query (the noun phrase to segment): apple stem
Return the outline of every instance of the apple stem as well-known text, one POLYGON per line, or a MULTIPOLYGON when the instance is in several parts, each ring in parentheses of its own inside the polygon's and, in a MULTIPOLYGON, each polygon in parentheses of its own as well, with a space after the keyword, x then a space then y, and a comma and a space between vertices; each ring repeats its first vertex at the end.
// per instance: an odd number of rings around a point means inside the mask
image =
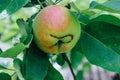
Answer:
POLYGON ((62 53, 62 56, 65 61, 66 61, 69 66, 71 72, 73 76, 74 80, 76 80, 76 77, 72 67, 71 63, 66 54, 67 53, 62 53))

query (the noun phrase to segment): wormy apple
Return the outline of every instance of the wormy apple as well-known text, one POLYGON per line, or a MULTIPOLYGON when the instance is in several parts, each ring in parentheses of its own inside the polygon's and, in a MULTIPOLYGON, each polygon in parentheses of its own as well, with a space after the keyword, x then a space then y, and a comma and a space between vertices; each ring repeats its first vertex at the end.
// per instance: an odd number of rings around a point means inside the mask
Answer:
POLYGON ((33 30, 35 42, 40 49, 46 53, 57 54, 61 53, 65 53, 71 50, 76 44, 79 39, 81 30, 81 27, 79 22, 75 17, 70 11, 70 10, 62 6, 56 5, 52 5, 50 6, 49 6, 41 10, 35 18, 33 24, 33 30))

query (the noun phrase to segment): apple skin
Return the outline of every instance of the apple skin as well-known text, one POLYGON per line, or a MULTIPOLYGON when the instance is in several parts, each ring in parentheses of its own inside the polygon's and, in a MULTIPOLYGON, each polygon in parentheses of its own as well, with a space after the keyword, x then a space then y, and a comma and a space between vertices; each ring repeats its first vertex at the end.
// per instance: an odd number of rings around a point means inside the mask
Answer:
POLYGON ((76 44, 80 37, 81 29, 80 23, 79 22, 74 16, 67 8, 57 5, 52 5, 50 6, 49 6, 41 10, 35 18, 33 24, 33 30, 34 38, 35 42, 40 49, 46 53, 54 54, 65 53, 71 50, 76 44))

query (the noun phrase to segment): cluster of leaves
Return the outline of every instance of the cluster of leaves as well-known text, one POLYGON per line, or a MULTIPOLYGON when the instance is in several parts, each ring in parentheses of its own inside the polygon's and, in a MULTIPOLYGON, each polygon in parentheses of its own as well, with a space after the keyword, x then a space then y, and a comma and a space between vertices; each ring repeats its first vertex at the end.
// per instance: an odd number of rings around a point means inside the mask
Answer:
MULTIPOLYGON (((16 0, 18 1, 14 0, 1 0, 0 3, 0 19, 2 19, 8 16, 9 15, 13 14, 14 13, 24 6, 27 2, 28 3, 29 0, 16 0)), ((7 19, 10 19, 5 21, 5 22, 1 20, 0 25, 1 26, 0 29, 0 36, 2 33, 2 39, 1 37, 2 41, 6 42, 4 41, 9 41, 10 40, 15 36, 18 34, 19 30, 15 24, 14 23, 14 22, 11 17, 7 19), (12 26, 14 27, 11 27, 12 26)))
MULTIPOLYGON (((100 4, 94 1, 90 3, 90 7, 88 9, 81 11, 77 7, 74 3, 70 3, 72 9, 74 9, 74 12, 73 12, 80 22, 82 26, 82 31, 81 36, 76 46, 72 49, 70 53, 67 54, 71 55, 69 57, 73 67, 75 71, 76 70, 77 70, 80 63, 81 63, 84 56, 88 59, 88 61, 95 65, 99 66, 107 70, 120 73, 120 23, 120 18, 113 16, 120 13, 120 7, 119 5, 120 1, 118 0, 109 0, 105 2, 100 4), (101 14, 99 14, 93 10, 98 9, 101 14), (103 14, 106 12, 108 14, 103 14)), ((33 40, 32 25, 33 20, 37 13, 36 13, 25 21, 23 19, 19 19, 18 18, 17 23, 20 29, 20 32, 21 36, 19 40, 19 43, 15 44, 14 47, 11 48, 5 51, 0 50, 0 57, 4 58, 8 58, 8 57, 13 59, 14 69, 12 76, 13 80, 60 80, 64 80, 62 75, 52 66, 51 55, 46 54, 39 49, 38 49, 33 40), (17 58, 18 54, 22 53, 21 52, 25 55, 23 55, 23 60, 17 58)), ((40 1, 30 0, 32 1, 26 0, 17 0, 19 1, 13 0, 6 0, 6 2, 2 0, 1 0, 0 5, 2 5, 2 7, 0 7, 0 12, 7 11, 7 14, 12 14, 22 7, 29 7, 41 4, 43 7, 48 6, 46 5, 42 5, 42 3, 40 2, 46 2, 44 0, 40 1), (14 4, 14 8, 13 10, 13 6, 14 4), (14 3, 17 2, 16 4, 14 3)), ((55 62, 57 62, 60 66, 64 66, 65 61, 61 55, 57 55, 55 62)), ((0 73, 0 78, 6 80, 11 80, 8 78, 12 77, 6 73, 0 73)), ((76 78, 77 76, 77 80, 82 80, 82 71, 80 70, 81 71, 77 71, 76 78)), ((1 65, 0 64, 0 69, 2 70, 6 69, 11 70, 7 68, 1 65)))

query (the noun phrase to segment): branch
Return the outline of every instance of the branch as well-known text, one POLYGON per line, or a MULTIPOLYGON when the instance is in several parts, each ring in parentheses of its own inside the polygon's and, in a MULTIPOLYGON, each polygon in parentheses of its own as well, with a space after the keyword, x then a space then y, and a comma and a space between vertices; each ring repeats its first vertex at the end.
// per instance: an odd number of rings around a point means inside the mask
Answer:
POLYGON ((62 56, 65 61, 66 61, 69 66, 71 72, 73 76, 74 80, 76 80, 76 77, 72 68, 71 62, 69 60, 66 54, 67 53, 62 53, 62 56))

